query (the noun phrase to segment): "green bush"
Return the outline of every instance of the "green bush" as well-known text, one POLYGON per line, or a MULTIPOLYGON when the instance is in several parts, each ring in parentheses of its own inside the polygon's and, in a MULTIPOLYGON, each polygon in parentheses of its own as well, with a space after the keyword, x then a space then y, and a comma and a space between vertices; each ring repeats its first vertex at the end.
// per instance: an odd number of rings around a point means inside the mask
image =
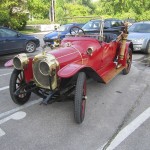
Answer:
POLYGON ((19 30, 23 30, 25 27, 27 22, 27 18, 28 19, 26 14, 22 13, 15 13, 17 14, 13 14, 10 19, 10 25, 9 26, 14 29, 19 30))
POLYGON ((3 26, 9 27, 14 29, 16 30, 20 30, 24 29, 25 25, 26 27, 27 19, 28 19, 26 14, 24 13, 15 13, 10 16, 8 12, 6 11, 2 11, 1 9, 0 14, 0 25, 3 26))
POLYGON ((9 15, 7 11, 1 10, 0 11, 0 26, 8 26, 9 22, 9 15))

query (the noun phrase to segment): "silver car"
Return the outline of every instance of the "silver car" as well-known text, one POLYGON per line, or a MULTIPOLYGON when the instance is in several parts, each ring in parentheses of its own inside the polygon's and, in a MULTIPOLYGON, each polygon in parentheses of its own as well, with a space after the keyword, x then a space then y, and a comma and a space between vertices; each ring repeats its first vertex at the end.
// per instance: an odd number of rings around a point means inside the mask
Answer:
POLYGON ((143 22, 138 22, 133 24, 128 30, 129 34, 128 36, 128 40, 131 40, 133 43, 133 50, 136 51, 141 51, 148 54, 149 52, 150 54, 150 21, 141 21, 143 22))

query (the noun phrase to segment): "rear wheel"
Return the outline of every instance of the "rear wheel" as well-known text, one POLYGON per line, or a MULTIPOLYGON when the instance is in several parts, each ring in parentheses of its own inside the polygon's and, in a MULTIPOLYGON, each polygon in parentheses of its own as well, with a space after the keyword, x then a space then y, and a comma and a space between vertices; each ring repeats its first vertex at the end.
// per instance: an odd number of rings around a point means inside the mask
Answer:
POLYGON ((128 51, 126 63, 126 66, 124 70, 123 68, 123 74, 125 75, 129 73, 130 71, 131 66, 132 62, 132 51, 130 47, 128 50, 128 51))
POLYGON ((31 95, 31 92, 29 92, 27 93, 24 85, 26 84, 25 81, 23 71, 14 69, 14 71, 13 71, 10 79, 10 83, 9 88, 11 97, 13 101, 17 104, 22 105, 26 103, 29 99, 31 95), (18 94, 14 93, 19 89, 21 90, 18 90, 22 93, 18 94))
POLYGON ((86 76, 84 72, 80 72, 78 75, 77 81, 76 84, 75 94, 74 109, 74 113, 75 121, 80 124, 84 119, 85 113, 86 97, 86 76))
POLYGON ((26 49, 25 47, 26 52, 31 53, 35 51, 36 49, 36 44, 34 42, 30 41, 26 44, 26 49))

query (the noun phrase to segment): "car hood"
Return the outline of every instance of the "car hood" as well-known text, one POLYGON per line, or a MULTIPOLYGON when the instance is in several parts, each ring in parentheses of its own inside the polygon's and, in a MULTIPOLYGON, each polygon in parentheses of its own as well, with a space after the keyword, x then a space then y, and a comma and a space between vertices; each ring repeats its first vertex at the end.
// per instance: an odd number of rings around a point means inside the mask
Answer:
POLYGON ((99 31, 99 29, 85 29, 83 28, 84 31, 99 31))
POLYGON ((55 31, 50 33, 49 33, 44 36, 44 38, 51 38, 59 36, 57 35, 61 36, 66 34, 66 32, 61 32, 55 31))
POLYGON ((128 40, 137 39, 143 39, 150 38, 150 33, 138 33, 130 32, 128 35, 128 40))
POLYGON ((36 36, 32 35, 20 34, 22 36, 27 38, 38 39, 36 36))

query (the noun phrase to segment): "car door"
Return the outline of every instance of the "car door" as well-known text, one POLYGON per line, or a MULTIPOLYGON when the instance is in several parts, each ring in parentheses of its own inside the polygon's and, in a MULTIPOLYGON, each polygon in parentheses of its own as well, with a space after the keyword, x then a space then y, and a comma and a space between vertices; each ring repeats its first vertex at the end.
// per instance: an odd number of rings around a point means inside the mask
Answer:
POLYGON ((3 53, 4 49, 3 51, 4 47, 3 44, 4 46, 4 42, 3 33, 1 29, 0 30, 0 54, 3 54, 4 52, 3 53))
POLYGON ((23 46, 23 42, 24 41, 20 40, 21 39, 18 33, 12 30, 4 28, 1 29, 2 35, 2 43, 3 51, 5 54, 10 53, 17 52, 23 47, 22 44, 23 46))

